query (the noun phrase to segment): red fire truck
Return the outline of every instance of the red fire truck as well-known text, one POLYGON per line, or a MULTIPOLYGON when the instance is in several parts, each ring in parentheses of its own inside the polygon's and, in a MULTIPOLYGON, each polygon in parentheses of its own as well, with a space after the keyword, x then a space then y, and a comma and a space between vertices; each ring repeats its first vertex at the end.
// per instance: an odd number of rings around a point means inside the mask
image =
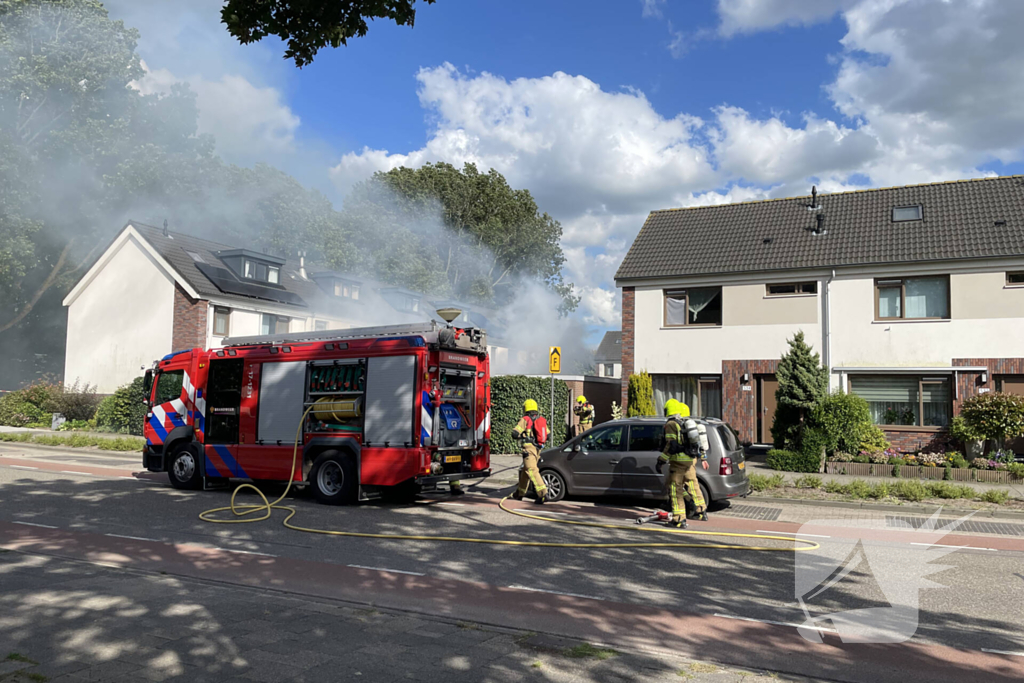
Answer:
POLYGON ((153 472, 167 472, 173 486, 184 489, 205 489, 233 478, 263 481, 288 481, 310 486, 319 501, 336 505, 435 487, 440 482, 489 476, 490 406, 489 363, 485 331, 432 323, 226 339, 223 348, 182 350, 163 357, 146 374, 150 408, 144 430, 143 466, 153 472), (301 419, 299 457, 293 472, 293 448, 301 419))

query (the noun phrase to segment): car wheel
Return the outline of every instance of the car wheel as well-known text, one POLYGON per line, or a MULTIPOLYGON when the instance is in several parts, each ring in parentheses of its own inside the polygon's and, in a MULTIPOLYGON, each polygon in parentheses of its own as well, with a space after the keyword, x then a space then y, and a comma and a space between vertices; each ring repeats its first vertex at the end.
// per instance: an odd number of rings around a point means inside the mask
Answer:
POLYGON ((168 472, 171 485, 176 489, 187 490, 195 490, 200 488, 201 482, 201 476, 199 464, 196 454, 188 445, 183 445, 175 450, 171 456, 168 467, 168 472))
POLYGON ((541 470, 541 478, 548 490, 547 501, 559 501, 565 498, 566 492, 566 484, 564 478, 556 471, 551 469, 541 470))
POLYGON ((318 457, 310 471, 309 479, 314 495, 319 502, 332 505, 346 505, 355 502, 357 489, 356 472, 351 459, 336 452, 327 452, 318 457))
POLYGON ((713 501, 710 495, 709 489, 704 482, 699 482, 700 490, 705 502, 706 507, 710 507, 713 501))

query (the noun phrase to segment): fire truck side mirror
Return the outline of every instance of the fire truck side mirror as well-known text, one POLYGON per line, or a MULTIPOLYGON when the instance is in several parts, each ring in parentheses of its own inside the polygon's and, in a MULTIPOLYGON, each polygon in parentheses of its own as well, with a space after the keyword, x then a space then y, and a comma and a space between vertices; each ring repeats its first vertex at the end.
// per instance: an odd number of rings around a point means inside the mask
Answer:
POLYGON ((150 400, 152 386, 153 384, 153 373, 152 369, 148 369, 145 373, 144 378, 144 391, 146 398, 146 403, 148 404, 150 400))

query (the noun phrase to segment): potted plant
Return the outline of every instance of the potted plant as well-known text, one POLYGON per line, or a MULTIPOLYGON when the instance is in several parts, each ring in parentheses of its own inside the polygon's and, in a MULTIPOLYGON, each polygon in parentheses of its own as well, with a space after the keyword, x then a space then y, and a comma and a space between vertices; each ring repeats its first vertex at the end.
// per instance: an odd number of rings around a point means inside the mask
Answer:
POLYGON ((952 419, 949 431, 952 438, 964 444, 966 459, 972 461, 984 453, 985 436, 977 430, 973 424, 967 422, 965 418, 961 416, 957 416, 952 419))
POLYGON ((992 439, 995 449, 1002 448, 1007 440, 1024 434, 1024 396, 1001 393, 989 393, 971 397, 965 401, 961 410, 961 416, 976 437, 992 439))

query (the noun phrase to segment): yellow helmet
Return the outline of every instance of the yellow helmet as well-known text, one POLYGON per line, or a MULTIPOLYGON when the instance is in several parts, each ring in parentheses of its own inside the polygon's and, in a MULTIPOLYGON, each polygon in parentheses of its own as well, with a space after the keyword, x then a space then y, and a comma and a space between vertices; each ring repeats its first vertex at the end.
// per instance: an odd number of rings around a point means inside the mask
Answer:
POLYGON ((664 407, 664 415, 667 417, 673 415, 677 409, 679 403, 675 398, 670 398, 665 402, 664 407))
POLYGON ((675 416, 680 417, 690 417, 690 411, 688 405, 675 399, 669 399, 665 404, 665 415, 669 417, 675 416))
POLYGON ((524 401, 524 412, 538 411, 538 406, 537 402, 533 399, 528 399, 524 401))
POLYGON ((576 398, 578 403, 584 403, 587 401, 586 400, 585 396, 581 395, 576 398))

